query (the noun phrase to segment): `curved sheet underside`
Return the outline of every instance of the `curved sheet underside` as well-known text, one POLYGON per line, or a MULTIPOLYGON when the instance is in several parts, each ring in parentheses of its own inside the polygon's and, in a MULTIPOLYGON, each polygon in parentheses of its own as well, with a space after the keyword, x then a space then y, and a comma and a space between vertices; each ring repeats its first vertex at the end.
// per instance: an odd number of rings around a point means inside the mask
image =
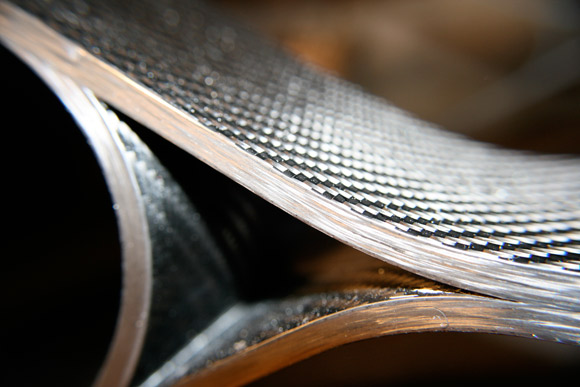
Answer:
POLYGON ((346 82, 297 61, 276 46, 200 4, 156 1, 123 2, 72 2, 13 1, 33 17, 12 6, 2 5, 2 35, 8 45, 21 45, 90 89, 101 99, 134 118, 270 202, 320 230, 371 255, 421 275, 454 286, 510 300, 531 302, 576 312, 580 310, 580 161, 574 158, 523 153, 498 148, 449 133, 420 120, 346 82), (9 23, 18 19, 17 28, 9 23))
MULTIPOLYGON (((428 294, 417 292, 382 294, 383 300, 365 303, 365 298, 382 297, 370 291, 362 291, 355 294, 325 294, 307 299, 291 299, 277 305, 265 303, 246 308, 237 305, 221 317, 238 321, 221 334, 222 346, 208 350, 203 348, 197 350, 195 341, 186 347, 147 380, 142 386, 172 385, 185 386, 245 385, 263 376, 321 352, 350 343, 390 335, 437 331, 479 332, 525 336, 527 332, 537 332, 541 336, 545 327, 553 324, 549 321, 556 317, 525 305, 515 305, 511 302, 467 295, 453 295, 445 292, 428 294), (305 316, 306 323, 297 323, 295 328, 278 333, 270 321, 277 321, 282 327, 305 316), (266 333, 266 338, 257 343, 247 340, 247 336, 255 339, 254 330, 266 333), (304 311, 288 316, 286 310, 304 306, 304 311), (314 319, 315 311, 323 314, 314 319), (277 332, 268 337, 268 332, 277 332)), ((562 323, 576 324, 577 321, 562 319, 562 323)))

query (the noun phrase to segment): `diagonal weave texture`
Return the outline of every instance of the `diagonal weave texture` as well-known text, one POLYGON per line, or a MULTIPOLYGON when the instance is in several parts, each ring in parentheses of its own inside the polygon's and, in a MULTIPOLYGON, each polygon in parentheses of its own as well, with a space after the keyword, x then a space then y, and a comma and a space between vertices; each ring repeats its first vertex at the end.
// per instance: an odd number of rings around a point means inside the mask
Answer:
MULTIPOLYGON (((403 111, 353 85, 297 61, 274 45, 203 5, 190 2, 144 1, 123 3, 59 1, 49 5, 41 1, 14 1, 21 7, 108 65, 115 67, 205 128, 222 135, 234 146, 254 156, 256 163, 269 163, 272 175, 286 175, 288 184, 306 186, 312 195, 304 200, 328 200, 335 206, 353 212, 359 223, 386 229, 412 243, 425 245, 447 270, 441 275, 418 268, 415 272, 458 286, 509 299, 554 300, 554 306, 577 311, 580 307, 580 161, 571 157, 530 154, 501 149, 446 132, 403 111), (469 258, 469 265, 455 268, 454 258, 459 254, 469 258), (470 267, 486 273, 487 279, 478 281, 470 267), (524 283, 530 288, 513 295, 511 291, 524 283), (533 295, 536 287, 547 291, 541 297, 533 295)), ((412 270, 413 264, 429 254, 400 251, 401 256, 411 256, 402 265, 392 250, 383 254, 373 251, 374 255, 412 270)), ((319 226, 324 231, 342 240, 341 231, 319 226)), ((387 235, 381 242, 386 246, 396 246, 398 242, 387 235)), ((342 227, 356 232, 357 225, 348 224, 342 227)), ((349 242, 359 249, 368 250, 365 245, 349 242)), ((269 199, 266 187, 260 194, 269 199)))

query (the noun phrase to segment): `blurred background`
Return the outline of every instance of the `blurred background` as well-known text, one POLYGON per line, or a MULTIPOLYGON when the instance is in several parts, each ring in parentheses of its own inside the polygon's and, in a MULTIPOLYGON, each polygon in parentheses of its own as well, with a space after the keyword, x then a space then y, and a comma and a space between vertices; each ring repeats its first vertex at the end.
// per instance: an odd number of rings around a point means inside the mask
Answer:
POLYGON ((280 42, 303 59, 356 83, 372 93, 381 96, 427 120, 478 139, 516 148, 553 152, 580 153, 580 2, 566 0, 322 0, 214 0, 219 6, 280 42))

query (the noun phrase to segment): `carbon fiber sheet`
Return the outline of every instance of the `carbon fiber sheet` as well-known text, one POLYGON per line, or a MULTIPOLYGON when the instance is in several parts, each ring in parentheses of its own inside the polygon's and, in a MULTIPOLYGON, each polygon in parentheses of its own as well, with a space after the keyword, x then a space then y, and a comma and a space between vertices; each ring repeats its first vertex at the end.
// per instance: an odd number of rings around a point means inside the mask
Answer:
MULTIPOLYGON (((269 164, 268 174, 307 193, 298 199, 317 212, 317 202, 353 215, 349 220, 312 221, 306 213, 273 197, 284 195, 283 189, 272 193, 271 188, 238 180, 262 196, 327 233, 380 258, 436 280, 488 294, 515 300, 542 300, 555 306, 578 310, 580 290, 580 163, 576 158, 522 153, 473 141, 426 123, 349 83, 294 60, 280 48, 200 4, 188 2, 126 2, 121 5, 104 2, 55 2, 15 1, 106 65, 117 69, 163 101, 185 114, 193 123, 222 136, 226 144, 253 156, 254 164, 269 164), (369 235, 366 225, 376 231, 369 235)), ((208 162, 228 175, 235 175, 236 160, 216 160, 208 162)), ((204 136, 204 132, 188 128, 190 137, 204 136)))

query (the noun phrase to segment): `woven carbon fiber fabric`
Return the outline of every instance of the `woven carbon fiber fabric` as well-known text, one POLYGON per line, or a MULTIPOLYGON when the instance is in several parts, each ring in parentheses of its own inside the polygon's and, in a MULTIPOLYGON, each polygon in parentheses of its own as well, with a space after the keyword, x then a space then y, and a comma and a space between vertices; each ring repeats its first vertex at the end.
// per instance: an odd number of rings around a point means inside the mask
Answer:
MULTIPOLYGON (((360 223, 343 226, 356 235, 358 224, 370 224, 387 229, 412 243, 425 245, 448 271, 440 275, 419 268, 414 271, 444 282, 489 294, 511 299, 554 300, 553 306, 578 311, 580 305, 580 161, 572 157, 531 154, 502 149, 453 134, 422 121, 353 85, 296 60, 273 44, 196 2, 143 1, 122 3, 102 1, 90 2, 66 1, 50 2, 14 1, 19 5, 108 65, 115 67, 202 126, 227 138, 231 145, 255 156, 255 163, 269 163, 273 175, 290 177, 287 184, 307 187, 313 198, 351 212, 360 223), (469 258, 470 266, 455 267, 458 254, 469 258), (524 283, 527 290, 512 294, 512 290, 524 283), (533 295, 538 287, 546 292, 542 295, 533 295), (474 281, 482 272, 488 279, 474 281)), ((420 263, 424 254, 413 254, 403 265, 392 252, 373 253, 381 258, 412 270, 413 262, 420 263)), ((340 231, 319 226, 324 231, 343 240, 340 231)), ((381 243, 396 246, 397 242, 386 237, 381 243)), ((365 245, 349 242, 359 249, 368 250, 365 245)), ((260 194, 269 200, 266 187, 260 194)))

